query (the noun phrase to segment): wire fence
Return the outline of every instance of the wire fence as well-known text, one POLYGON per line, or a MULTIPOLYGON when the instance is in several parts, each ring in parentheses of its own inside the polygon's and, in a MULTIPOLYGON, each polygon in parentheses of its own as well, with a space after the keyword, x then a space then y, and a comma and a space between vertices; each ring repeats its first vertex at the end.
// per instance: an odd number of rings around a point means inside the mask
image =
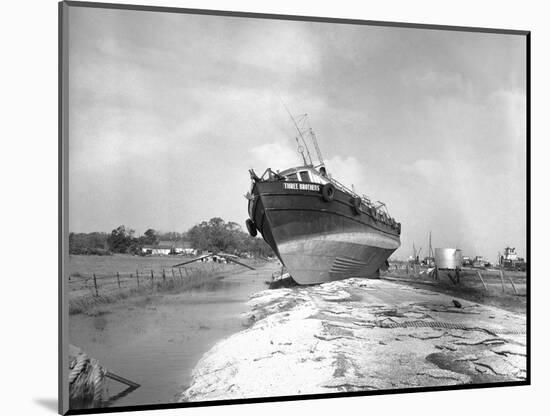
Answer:
POLYGON ((134 272, 124 271, 114 271, 110 273, 90 273, 84 274, 77 272, 70 274, 68 278, 70 296, 75 297, 89 295, 97 297, 114 293, 139 289, 143 290, 148 288, 152 290, 163 288, 167 286, 173 287, 186 284, 209 277, 214 277, 224 273, 236 267, 234 265, 219 263, 207 263, 209 264, 189 265, 174 267, 142 268, 136 268, 134 272))
POLYGON ((455 285, 465 284, 472 285, 480 284, 486 292, 493 285, 498 285, 504 293, 508 285, 516 295, 525 293, 525 285, 528 278, 527 273, 516 271, 507 271, 500 268, 496 269, 463 268, 452 270, 440 269, 436 267, 429 267, 416 264, 404 264, 391 264, 386 274, 391 277, 402 277, 411 278, 414 280, 428 280, 437 281, 448 278, 455 285))

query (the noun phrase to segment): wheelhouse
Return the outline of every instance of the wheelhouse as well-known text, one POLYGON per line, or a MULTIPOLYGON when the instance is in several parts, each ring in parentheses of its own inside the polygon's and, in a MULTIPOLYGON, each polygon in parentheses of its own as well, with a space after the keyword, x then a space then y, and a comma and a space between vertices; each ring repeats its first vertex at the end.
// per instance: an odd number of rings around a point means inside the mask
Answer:
POLYGON ((309 166, 302 166, 299 167, 288 169, 278 173, 285 181, 314 183, 323 185, 330 182, 329 179, 320 172, 313 167, 309 166))

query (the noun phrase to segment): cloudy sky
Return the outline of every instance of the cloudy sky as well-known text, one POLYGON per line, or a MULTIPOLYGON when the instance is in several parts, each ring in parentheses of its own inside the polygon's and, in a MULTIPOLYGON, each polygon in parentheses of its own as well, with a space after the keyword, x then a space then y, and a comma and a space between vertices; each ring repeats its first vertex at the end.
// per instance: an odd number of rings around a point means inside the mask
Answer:
POLYGON ((196 223, 216 216, 243 224, 247 216, 245 193, 250 188, 249 167, 260 173, 267 167, 281 170, 301 162, 293 141, 296 134, 281 101, 296 115, 307 113, 320 143, 328 171, 337 179, 376 200, 385 201, 392 216, 402 223, 402 246, 396 254, 404 258, 412 253, 413 242, 426 253, 429 230, 435 247, 460 247, 469 255, 485 255, 491 260, 507 245, 515 246, 524 256, 526 241, 526 101, 525 40, 523 36, 221 17, 70 7, 69 12, 69 178, 70 230, 75 232, 108 231, 123 223, 141 233, 149 227, 165 231, 184 231, 196 223))

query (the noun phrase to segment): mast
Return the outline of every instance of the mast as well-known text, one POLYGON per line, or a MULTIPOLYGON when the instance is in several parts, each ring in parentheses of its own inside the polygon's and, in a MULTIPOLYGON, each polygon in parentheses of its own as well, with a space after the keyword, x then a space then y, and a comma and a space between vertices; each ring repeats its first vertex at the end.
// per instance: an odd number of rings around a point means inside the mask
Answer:
MULTIPOLYGON (((292 121, 301 139, 309 160, 309 164, 317 168, 325 166, 324 162, 318 142, 317 138, 315 133, 309 124, 308 119, 308 113, 299 116, 297 121, 294 117, 280 96, 279 97, 281 103, 285 109, 292 121), (317 166, 314 166, 312 158, 306 141, 304 135, 305 132, 309 133, 315 149, 319 163, 317 166)), ((301 153, 305 163, 307 166, 307 161, 304 155, 303 150, 298 149, 298 152, 301 153)), ((297 137, 296 140, 300 148, 300 143, 297 137)))
MULTIPOLYGON (((283 101, 282 103, 285 109, 289 115, 295 127, 299 134, 300 138, 301 138, 308 156, 310 164, 313 165, 313 164, 309 150, 306 142, 301 130, 298 125, 298 124, 293 116, 283 101)), ((304 156, 302 151, 302 155, 304 159, 304 162, 306 162, 306 158, 304 156)), ((299 145, 298 139, 297 137, 296 139, 299 145)))
MULTIPOLYGON (((304 151, 304 147, 300 145, 298 138, 297 136, 296 139, 295 137, 298 146, 297 150, 301 155, 303 159, 304 165, 307 165, 306 156, 305 158, 304 151)), ((308 154, 309 156, 309 151, 308 154)))
POLYGON ((322 156, 318 143, 316 136, 312 128, 310 127, 309 129, 315 149, 316 149, 317 156, 319 160, 320 165, 323 166, 324 166, 324 162, 322 156))

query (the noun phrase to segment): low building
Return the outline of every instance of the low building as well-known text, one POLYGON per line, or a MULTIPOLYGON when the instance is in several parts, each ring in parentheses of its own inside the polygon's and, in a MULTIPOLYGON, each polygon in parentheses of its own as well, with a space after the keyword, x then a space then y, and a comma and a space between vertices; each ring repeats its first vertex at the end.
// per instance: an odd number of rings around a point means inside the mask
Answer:
POLYGON ((165 245, 158 243, 160 244, 154 245, 144 245, 141 249, 143 254, 156 255, 167 255, 171 254, 172 249, 172 245, 165 245))
POLYGON ((482 256, 476 256, 473 261, 472 263, 473 267, 480 268, 490 267, 490 262, 485 258, 482 256))
POLYGON ((422 263, 424 265, 431 268, 435 266, 435 258, 430 256, 426 257, 425 257, 422 263))
POLYGON ((192 242, 189 240, 179 240, 174 243, 174 253, 177 254, 192 254, 196 253, 196 251, 192 246, 192 242))
POLYGON ((155 245, 146 245, 142 247, 142 254, 159 255, 172 255, 181 254, 196 255, 197 250, 193 249, 191 241, 184 240, 176 241, 161 240, 155 245))
POLYGON ((473 262, 471 258, 472 257, 466 256, 462 256, 462 266, 467 267, 472 266, 473 262))
POLYGON ((499 262, 501 266, 508 270, 526 271, 526 264, 524 258, 519 257, 516 252, 516 249, 511 247, 506 247, 505 250, 504 255, 500 257, 499 262))

